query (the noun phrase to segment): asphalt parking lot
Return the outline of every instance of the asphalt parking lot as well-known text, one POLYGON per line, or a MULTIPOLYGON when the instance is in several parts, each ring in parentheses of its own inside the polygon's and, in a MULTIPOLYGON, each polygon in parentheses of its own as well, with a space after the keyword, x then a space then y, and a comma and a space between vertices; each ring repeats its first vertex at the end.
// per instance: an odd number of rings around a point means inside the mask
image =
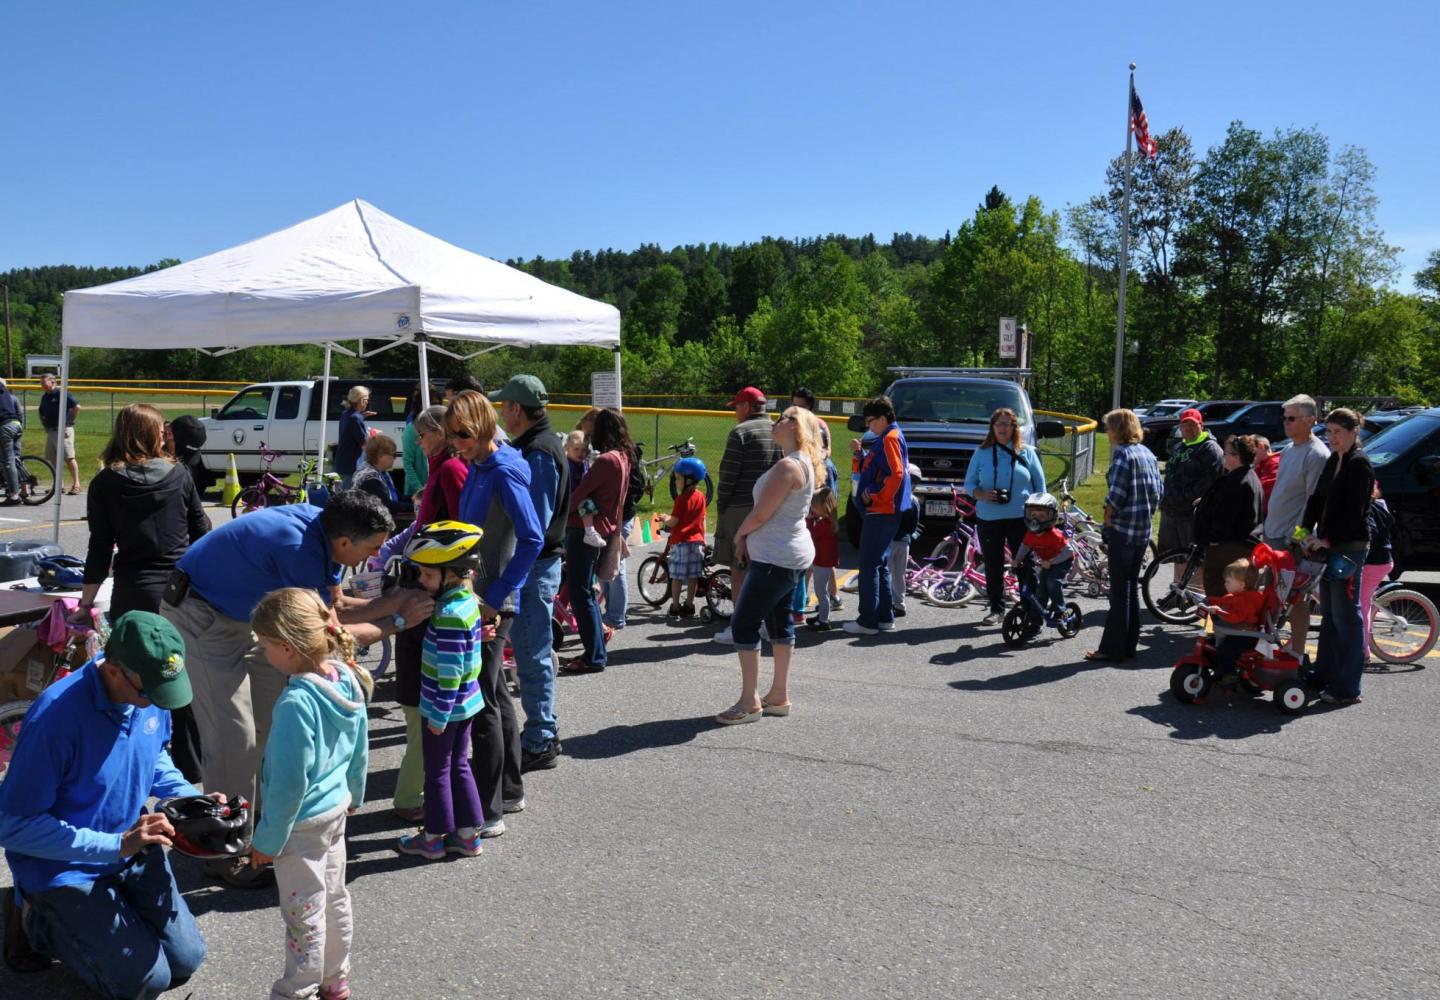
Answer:
MULTIPOLYGON (((380 699, 372 709, 371 798, 349 828, 357 932, 352 981, 357 997, 1217 997, 1411 997, 1440 995, 1440 870, 1432 840, 1437 811, 1435 717, 1440 708, 1440 669, 1366 676, 1363 705, 1285 717, 1264 700, 1239 694, 1185 707, 1168 695, 1168 671, 1195 633, 1146 624, 1139 667, 1082 663, 1104 616, 1099 602, 1083 600, 1087 629, 1070 641, 1047 636, 1022 652, 1005 649, 996 630, 977 628, 981 610, 912 607, 900 630, 880 639, 803 634, 795 665, 792 717, 721 729, 711 719, 739 693, 735 654, 707 640, 714 627, 670 625, 652 611, 635 612, 604 674, 560 679, 557 700, 566 755, 556 770, 527 776, 528 807, 479 859, 425 864, 391 849, 405 825, 388 811, 403 733, 399 710, 380 699)), ((207 884, 183 858, 176 867, 211 954, 180 998, 263 996, 282 966, 283 933, 272 890, 247 893, 207 884)), ((86 996, 58 968, 34 978, 0 978, 0 997, 86 996)))

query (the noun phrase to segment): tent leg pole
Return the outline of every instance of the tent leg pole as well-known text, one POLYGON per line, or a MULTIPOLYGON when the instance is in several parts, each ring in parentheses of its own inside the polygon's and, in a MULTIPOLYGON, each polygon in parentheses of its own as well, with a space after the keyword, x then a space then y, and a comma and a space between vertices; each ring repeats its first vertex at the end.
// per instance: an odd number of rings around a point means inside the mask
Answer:
POLYGON ((68 409, 69 365, 70 352, 68 346, 62 343, 62 354, 60 371, 59 402, 57 424, 59 428, 55 461, 53 528, 52 540, 59 545, 62 514, 62 502, 66 463, 64 456, 64 442, 66 421, 68 409))
POLYGON ((621 348, 617 345, 614 349, 614 368, 616 380, 616 386, 617 408, 623 411, 622 365, 622 355, 621 348))
POLYGON ((319 430, 319 435, 317 445, 317 461, 316 472, 317 482, 323 482, 323 477, 325 466, 325 455, 331 368, 332 352, 332 344, 326 343, 325 348, 321 397, 321 406, 319 430))
POLYGON ((422 409, 427 408, 431 405, 428 365, 428 353, 427 342, 423 335, 416 338, 418 345, 418 362, 420 385, 420 397, 422 409))

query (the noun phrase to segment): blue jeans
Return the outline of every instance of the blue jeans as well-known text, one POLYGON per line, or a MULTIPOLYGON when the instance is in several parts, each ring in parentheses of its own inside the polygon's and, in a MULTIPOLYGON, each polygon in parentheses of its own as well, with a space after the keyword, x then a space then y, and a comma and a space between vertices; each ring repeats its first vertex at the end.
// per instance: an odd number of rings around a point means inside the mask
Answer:
POLYGON ((864 627, 875 628, 884 623, 894 623, 894 614, 892 584, 889 562, 889 553, 895 539, 901 514, 871 514, 867 513, 863 518, 858 558, 859 593, 857 622, 864 627))
POLYGON ((1351 698, 1359 696, 1366 652, 1364 631, 1360 613, 1361 573, 1357 565, 1356 571, 1345 580, 1332 580, 1328 576, 1320 583, 1319 594, 1323 616, 1320 622, 1316 666, 1329 692, 1337 698, 1351 698))
POLYGON ((560 556, 537 559, 520 593, 520 604, 510 635, 521 692, 521 702, 526 716, 522 734, 522 746, 533 752, 543 751, 558 736, 554 710, 555 679, 552 644, 552 618, 554 599, 561 580, 560 556))
POLYGON ((803 571, 794 589, 790 609, 794 613, 804 614, 807 610, 809 597, 806 579, 806 575, 803 571))
POLYGON ((732 638, 737 649, 759 650, 761 646, 759 629, 762 622, 766 623, 772 645, 794 646, 795 631, 790 609, 797 583, 804 578, 805 570, 786 568, 762 562, 752 562, 747 569, 741 592, 736 598, 731 623, 732 638))
MULTIPOLYGON (((626 614, 628 602, 627 560, 622 558, 615 579, 611 581, 602 581, 601 586, 605 601, 605 610, 603 614, 603 622, 617 629, 626 627, 626 614)), ((621 527, 624 538, 629 538, 634 525, 634 518, 625 521, 621 527)))
POLYGON ((1049 607, 1057 613, 1063 611, 1065 606, 1063 586, 1063 582, 1071 566, 1071 559, 1042 569, 1039 575, 1039 582, 1037 595, 1043 608, 1049 601, 1049 607))
POLYGON ((602 668, 607 665, 607 656, 599 607, 593 592, 596 564, 602 550, 585 543, 583 528, 568 528, 566 532, 566 564, 565 575, 570 602, 584 651, 584 662, 589 665, 602 668))
POLYGON ((60 960, 99 995, 116 998, 155 997, 186 982, 202 964, 206 953, 205 943, 178 888, 162 848, 155 844, 139 852, 130 864, 117 873, 84 886, 64 886, 29 895, 26 925, 33 947, 60 960))
POLYGON ((1147 543, 1140 541, 1127 541, 1110 528, 1102 532, 1107 551, 1109 575, 1109 609, 1097 651, 1103 656, 1133 658, 1137 653, 1140 625, 1139 577, 1147 543))

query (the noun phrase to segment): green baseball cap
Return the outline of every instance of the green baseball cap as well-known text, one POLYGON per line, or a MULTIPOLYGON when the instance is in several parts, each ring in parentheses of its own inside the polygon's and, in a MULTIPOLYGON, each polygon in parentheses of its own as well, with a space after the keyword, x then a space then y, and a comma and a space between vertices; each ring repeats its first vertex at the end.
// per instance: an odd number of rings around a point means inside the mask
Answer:
POLYGON ((189 705, 192 699, 191 681, 185 671, 185 649, 183 640, 173 625, 160 615, 144 611, 130 611, 120 616, 114 624, 106 646, 107 659, 137 675, 147 698, 159 708, 176 709, 189 705))
POLYGON ((492 393, 490 398, 494 402, 512 401, 529 408, 540 408, 548 405, 548 394, 541 380, 535 376, 522 374, 511 377, 499 391, 492 393))

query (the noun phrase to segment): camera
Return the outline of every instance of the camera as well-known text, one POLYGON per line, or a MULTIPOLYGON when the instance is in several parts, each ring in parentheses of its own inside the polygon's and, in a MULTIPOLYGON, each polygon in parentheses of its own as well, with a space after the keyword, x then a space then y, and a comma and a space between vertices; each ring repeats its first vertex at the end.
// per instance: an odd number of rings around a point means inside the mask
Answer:
POLYGON ((1011 493, 1010 489, 995 488, 994 492, 995 496, 994 502, 998 504, 1008 504, 1011 499, 1011 493))

